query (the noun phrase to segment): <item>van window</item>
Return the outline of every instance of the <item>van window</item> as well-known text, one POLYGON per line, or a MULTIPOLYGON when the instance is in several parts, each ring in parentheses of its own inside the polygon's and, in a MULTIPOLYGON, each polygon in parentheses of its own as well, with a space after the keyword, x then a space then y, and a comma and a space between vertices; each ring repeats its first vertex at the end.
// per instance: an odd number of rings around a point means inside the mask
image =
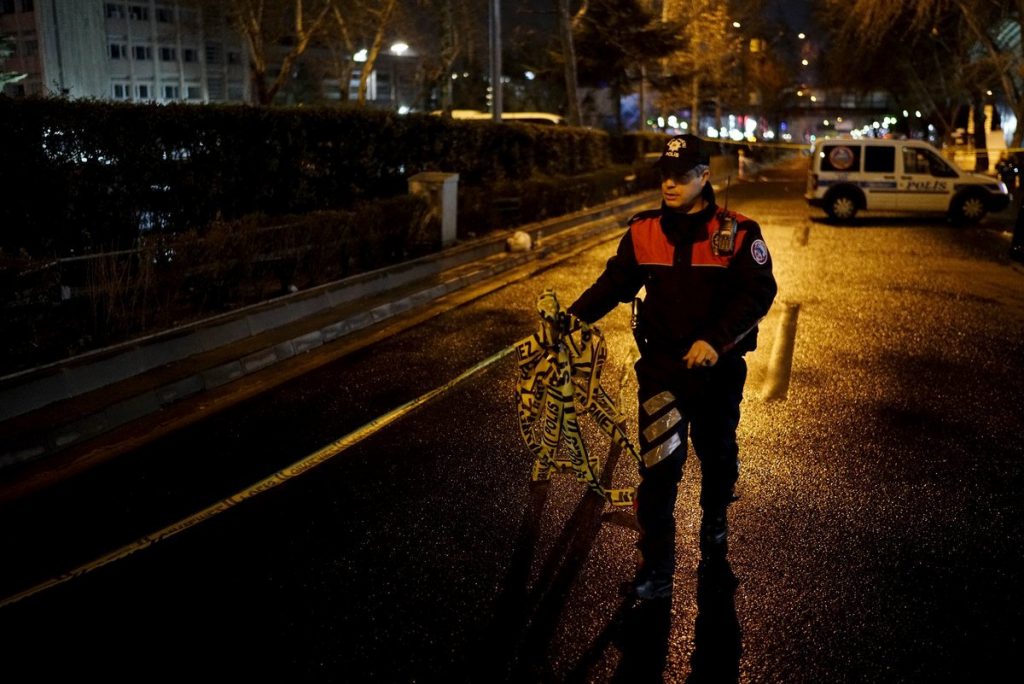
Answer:
POLYGON ((864 172, 895 173, 895 148, 887 146, 880 147, 876 146, 867 146, 865 150, 864 172))
POLYGON ((949 166, 947 162, 931 151, 919 148, 905 147, 903 153, 904 172, 914 174, 926 174, 938 177, 958 177, 958 173, 949 166))
POLYGON ((840 145, 827 145, 822 147, 820 171, 857 172, 860 168, 860 159, 861 145, 838 144, 840 145))

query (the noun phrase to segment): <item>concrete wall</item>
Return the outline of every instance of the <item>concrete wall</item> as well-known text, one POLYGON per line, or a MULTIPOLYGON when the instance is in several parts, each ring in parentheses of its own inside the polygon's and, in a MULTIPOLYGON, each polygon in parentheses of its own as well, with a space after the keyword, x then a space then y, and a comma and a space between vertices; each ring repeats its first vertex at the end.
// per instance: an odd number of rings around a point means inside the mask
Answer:
POLYGON ((103 3, 92 0, 38 0, 35 4, 41 37, 40 46, 43 59, 43 86, 55 95, 65 91, 72 97, 108 97, 106 35, 103 3))

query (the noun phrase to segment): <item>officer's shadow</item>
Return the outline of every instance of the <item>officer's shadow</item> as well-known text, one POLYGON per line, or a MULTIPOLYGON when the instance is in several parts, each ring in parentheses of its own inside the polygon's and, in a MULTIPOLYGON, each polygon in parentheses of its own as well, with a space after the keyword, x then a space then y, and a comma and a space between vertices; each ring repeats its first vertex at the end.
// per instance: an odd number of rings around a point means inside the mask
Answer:
POLYGON ((735 607, 735 591, 739 583, 726 559, 709 562, 702 562, 698 570, 697 593, 698 612, 695 621, 694 651, 691 657, 691 671, 686 684, 696 684, 704 682, 722 683, 739 682, 739 664, 742 653, 742 633, 735 607))
MULTIPOLYGON (((742 652, 742 635, 735 607, 736 580, 727 561, 723 559, 711 564, 702 563, 698 571, 697 590, 698 611, 695 620, 695 647, 691 659, 691 671, 686 684, 739 682, 739 663, 742 652)), ((672 619, 670 598, 645 601, 626 600, 620 606, 614 617, 577 666, 570 681, 587 681, 586 673, 599 659, 610 643, 619 648, 620 657, 612 682, 663 682, 668 653, 672 619)))
MULTIPOLYGON (((474 679, 493 681, 536 681, 550 678, 551 672, 544 656, 562 618, 567 601, 578 576, 589 556, 603 523, 624 524, 617 514, 604 512, 606 502, 603 496, 587 491, 542 561, 535 581, 530 583, 531 569, 540 535, 541 521, 551 482, 531 482, 529 500, 511 560, 495 606, 495 615, 473 667, 474 679)), ((613 448, 606 462, 603 478, 610 478, 621 451, 613 448)))
POLYGON ((531 482, 529 501, 510 563, 495 606, 495 616, 478 653, 471 678, 475 681, 537 681, 550 676, 544 656, 557 627, 573 584, 588 556, 602 524, 603 497, 587 492, 549 551, 532 586, 529 580, 540 533, 541 520, 551 482, 531 482))
MULTIPOLYGON (((539 681, 552 677, 545 655, 564 610, 566 600, 604 521, 623 525, 614 514, 604 513, 604 498, 588 491, 549 551, 532 588, 529 580, 550 482, 531 483, 530 496, 509 567, 496 603, 494 620, 471 667, 474 681, 483 678, 490 681, 539 681)), ((672 621, 671 598, 645 601, 623 600, 614 615, 567 677, 566 682, 592 682, 591 674, 612 644, 621 653, 613 681, 626 682, 662 681, 667 658, 672 621)), ((741 635, 734 602, 736 580, 726 559, 721 560, 698 570, 695 646, 688 683, 738 681, 741 635)), ((606 468, 613 468, 618 453, 611 454, 606 468)))

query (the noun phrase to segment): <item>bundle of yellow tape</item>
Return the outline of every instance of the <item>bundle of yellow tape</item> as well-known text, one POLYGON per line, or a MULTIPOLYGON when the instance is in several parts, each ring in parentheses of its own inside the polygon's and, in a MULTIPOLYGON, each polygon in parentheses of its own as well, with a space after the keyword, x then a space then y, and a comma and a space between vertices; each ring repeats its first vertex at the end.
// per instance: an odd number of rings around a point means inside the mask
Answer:
POLYGON ((537 309, 541 320, 538 332, 516 344, 519 374, 516 391, 521 435, 535 458, 532 474, 533 481, 549 480, 554 471, 574 470, 577 478, 614 506, 631 506, 635 499, 635 488, 610 489, 600 484, 601 466, 598 458, 590 454, 580 432, 578 415, 589 412, 603 432, 639 463, 640 459, 622 428, 622 416, 600 383, 601 372, 607 353, 604 338, 600 330, 561 310, 555 292, 546 289, 538 299, 537 309))

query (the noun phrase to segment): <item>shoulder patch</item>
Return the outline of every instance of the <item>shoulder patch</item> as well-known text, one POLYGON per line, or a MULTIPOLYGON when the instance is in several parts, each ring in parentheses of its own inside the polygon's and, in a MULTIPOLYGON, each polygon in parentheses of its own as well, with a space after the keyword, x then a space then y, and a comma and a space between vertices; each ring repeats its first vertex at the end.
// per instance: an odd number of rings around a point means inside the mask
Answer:
POLYGON ((769 256, 768 250, 766 245, 762 239, 756 239, 751 245, 750 249, 753 260, 760 265, 764 265, 767 263, 769 256))
POLYGON ((653 209, 641 211, 635 214, 629 219, 628 224, 631 224, 640 220, 655 218, 660 217, 661 211, 660 209, 653 209))

